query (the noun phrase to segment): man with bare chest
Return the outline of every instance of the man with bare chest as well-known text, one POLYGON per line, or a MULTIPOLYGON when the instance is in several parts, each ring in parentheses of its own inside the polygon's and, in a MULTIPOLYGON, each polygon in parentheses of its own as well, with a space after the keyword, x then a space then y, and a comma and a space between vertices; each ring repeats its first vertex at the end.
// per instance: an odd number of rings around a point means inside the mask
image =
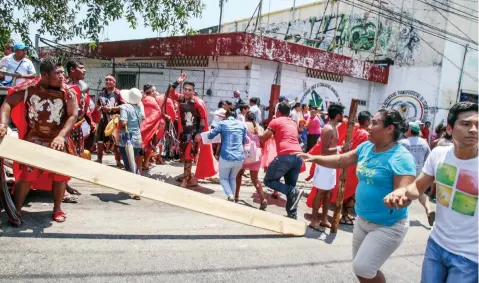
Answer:
MULTIPOLYGON (((316 165, 313 181, 313 185, 318 190, 313 202, 312 215, 312 219, 310 225, 311 228, 322 231, 325 227, 330 229, 331 225, 328 220, 328 210, 330 203, 332 192, 336 184, 336 169, 328 168, 316 165), (322 210, 321 219, 319 219, 319 209, 322 203, 322 210)), ((321 141, 322 144, 321 149, 321 155, 334 155, 339 153, 343 149, 339 146, 337 146, 339 136, 337 128, 338 124, 343 121, 344 105, 333 103, 328 108, 329 121, 322 130, 321 141)))

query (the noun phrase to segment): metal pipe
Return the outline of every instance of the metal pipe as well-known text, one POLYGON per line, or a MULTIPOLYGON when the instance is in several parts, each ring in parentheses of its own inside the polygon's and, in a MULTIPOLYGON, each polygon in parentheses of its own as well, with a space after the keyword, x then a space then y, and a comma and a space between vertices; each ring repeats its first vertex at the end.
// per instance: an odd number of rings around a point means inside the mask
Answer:
POLYGON ((460 98, 462 82, 464 66, 465 66, 465 60, 467 55, 468 49, 468 44, 466 44, 464 54, 461 68, 460 73, 458 85, 457 94, 456 103, 459 102, 460 98))
POLYGON ((222 16, 223 12, 223 6, 224 0, 219 0, 220 11, 220 15, 218 29, 218 33, 221 33, 222 16))

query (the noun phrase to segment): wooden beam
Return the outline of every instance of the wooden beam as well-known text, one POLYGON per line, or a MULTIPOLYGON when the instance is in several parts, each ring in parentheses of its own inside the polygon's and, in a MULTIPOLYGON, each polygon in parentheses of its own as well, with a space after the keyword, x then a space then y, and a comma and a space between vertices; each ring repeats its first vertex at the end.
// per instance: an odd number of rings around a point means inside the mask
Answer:
POLYGON ((107 166, 25 141, 7 136, 0 141, 0 157, 16 161, 25 164, 95 184, 127 193, 162 202, 194 211, 224 219, 292 236, 301 236, 305 234, 306 228, 306 223, 263 211, 236 204, 219 198, 213 197, 159 181, 107 166))
MULTIPOLYGON (((331 233, 337 233, 338 228, 342 210, 344 195, 346 180, 346 176, 348 168, 342 168, 340 171, 340 182, 338 187, 338 191, 336 199, 336 205, 333 216, 333 221, 331 229, 331 233)), ((347 135, 346 133, 345 143, 351 144, 351 141, 354 127, 357 114, 357 110, 359 102, 360 101, 356 99, 352 99, 350 107, 348 122, 347 135)))

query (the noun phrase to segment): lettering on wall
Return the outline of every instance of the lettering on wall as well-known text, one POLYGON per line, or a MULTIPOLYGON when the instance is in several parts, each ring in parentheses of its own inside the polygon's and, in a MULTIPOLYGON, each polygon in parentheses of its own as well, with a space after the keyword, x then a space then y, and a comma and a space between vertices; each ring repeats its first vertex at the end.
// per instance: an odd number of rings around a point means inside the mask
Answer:
POLYGON ((113 68, 113 64, 116 68, 134 68, 139 69, 137 68, 146 69, 164 69, 166 65, 165 62, 125 62, 123 63, 101 63, 101 68, 113 68))
POLYGON ((410 90, 400 90, 393 93, 386 98, 381 107, 381 108, 394 109, 400 112, 401 114, 407 121, 412 122, 418 120, 424 121, 428 121, 429 115, 432 109, 430 109, 427 102, 422 95, 414 91, 410 90))
POLYGON ((330 84, 324 83, 317 83, 312 86, 306 90, 300 100, 300 104, 316 105, 322 111, 327 111, 330 102, 340 102, 340 98, 337 92, 330 84), (324 88, 328 89, 326 92, 320 91, 319 88, 324 88))

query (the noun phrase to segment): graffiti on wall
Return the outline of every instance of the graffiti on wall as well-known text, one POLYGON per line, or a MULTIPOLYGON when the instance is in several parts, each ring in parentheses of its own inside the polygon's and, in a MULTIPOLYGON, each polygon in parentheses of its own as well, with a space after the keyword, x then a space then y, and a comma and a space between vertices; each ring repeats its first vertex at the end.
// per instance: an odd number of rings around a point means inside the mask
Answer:
POLYGON ((337 92, 330 84, 324 83, 317 83, 312 86, 306 90, 300 100, 299 100, 301 104, 305 104, 312 105, 318 107, 322 111, 327 111, 328 106, 332 102, 340 102, 340 98, 337 92), (325 92, 321 92, 319 88, 324 88, 329 89, 325 92))
POLYGON ((412 122, 417 120, 424 121, 428 121, 430 109, 427 102, 422 95, 414 91, 410 90, 401 90, 393 93, 386 98, 381 107, 381 108, 386 109, 394 109, 400 112, 401 114, 407 121, 412 122))
POLYGON ((279 39, 289 41, 314 47, 350 56, 355 55, 363 55, 364 59, 370 58, 371 52, 375 50, 377 59, 382 59, 389 58, 397 61, 397 64, 414 64, 414 57, 417 52, 419 44, 419 38, 412 27, 405 27, 393 30, 391 21, 384 19, 378 20, 375 15, 355 14, 340 14, 336 15, 327 15, 323 17, 312 17, 307 20, 297 20, 290 22, 271 23, 260 27, 267 35, 279 39), (375 44, 376 35, 377 33, 377 44, 375 44))

